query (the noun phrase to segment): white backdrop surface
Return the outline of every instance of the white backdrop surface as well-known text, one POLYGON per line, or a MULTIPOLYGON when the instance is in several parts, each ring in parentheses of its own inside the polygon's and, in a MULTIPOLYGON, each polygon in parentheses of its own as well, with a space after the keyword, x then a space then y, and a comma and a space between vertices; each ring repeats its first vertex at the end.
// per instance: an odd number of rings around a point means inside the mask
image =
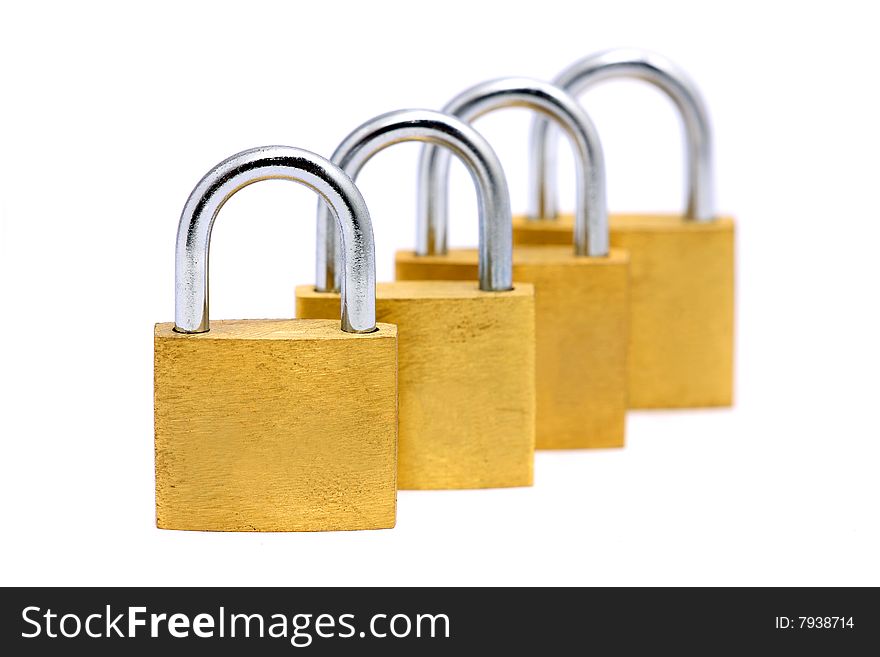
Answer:
MULTIPOLYGON (((866 3, 545 2, 415 3, 154 2, 137 8, 110 2, 18 4, 6 8, 0 26, 0 416, 1 584, 425 585, 642 584, 880 585, 878 347, 880 103, 875 9, 866 3), (625 450, 537 454, 534 489, 399 493, 398 527, 393 531, 317 534, 209 534, 159 531, 153 526, 152 325, 173 316, 173 251, 177 220, 190 189, 213 164, 243 148, 274 143, 300 146, 327 155, 350 130, 375 114, 406 107, 438 108, 465 87, 496 76, 523 75, 549 79, 570 62, 599 49, 627 45, 651 48, 679 63, 698 83, 711 111, 716 141, 718 207, 738 222, 737 403, 732 411, 631 413, 625 450)), ((295 284, 314 280, 314 196, 302 187, 272 181, 243 190, 223 209, 214 233, 211 267, 212 317, 289 317, 295 284)), ((582 97, 604 140, 611 210, 676 210, 683 200, 681 129, 671 104, 656 91, 638 83, 614 81, 582 97)), ((393 251, 413 245, 416 145, 405 144, 378 155, 358 179, 375 224, 379 280, 392 277, 393 251)), ((525 210, 527 112, 511 109, 477 122, 506 165, 515 210, 525 210)), ((476 208, 469 178, 456 162, 452 184, 451 243, 468 246, 476 242, 476 208)), ((574 205, 570 155, 563 146, 563 206, 574 205)))

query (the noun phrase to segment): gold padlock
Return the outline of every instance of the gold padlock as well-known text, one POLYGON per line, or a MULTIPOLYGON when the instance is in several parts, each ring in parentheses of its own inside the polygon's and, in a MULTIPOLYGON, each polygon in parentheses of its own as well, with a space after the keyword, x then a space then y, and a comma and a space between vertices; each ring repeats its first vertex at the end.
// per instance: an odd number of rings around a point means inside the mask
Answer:
MULTIPOLYGON (((573 98, 549 83, 519 77, 486 82, 461 93, 443 110, 468 122, 490 111, 509 106, 525 106, 551 118, 567 132, 576 153, 578 222, 574 250, 569 245, 552 248, 515 247, 513 257, 514 280, 534 283, 536 296, 537 448, 546 449, 622 447, 625 441, 627 338, 629 324, 628 255, 621 249, 609 249, 602 148, 592 123, 573 98)), ((396 277, 401 280, 454 279, 476 279, 478 254, 472 249, 446 249, 446 204, 449 155, 429 146, 423 149, 420 170, 419 248, 416 252, 402 251, 396 255, 396 277)))
MULTIPOLYGON (((448 115, 425 110, 404 110, 379 116, 354 131, 338 147, 331 159, 354 178, 373 155, 388 146, 405 141, 429 141, 453 150, 469 168, 475 183, 480 209, 479 288, 475 282, 391 282, 377 285, 377 312, 379 319, 399 325, 399 355, 400 416, 398 485, 403 489, 450 489, 529 486, 533 479, 535 392, 534 348, 534 290, 530 284, 511 283, 511 218, 507 185, 501 165, 488 143, 468 125, 448 115)), ((323 205, 319 203, 317 285, 296 288, 297 317, 327 317, 340 302, 336 287, 336 258, 335 233, 323 205)))
POLYGON ((370 217, 360 192, 344 172, 322 157, 297 148, 276 146, 246 150, 218 164, 196 186, 183 209, 177 237, 175 322, 155 326, 155 445, 157 526, 166 529, 233 531, 306 531, 392 528, 396 517, 397 382, 397 327, 375 322, 375 257, 370 217), (344 282, 340 320, 242 320, 209 322, 207 264, 212 225, 222 205, 241 188, 266 178, 298 181, 314 190, 331 204, 342 234, 344 282))
MULTIPOLYGON (((610 218, 610 245, 628 250, 631 260, 631 318, 629 364, 629 403, 631 408, 657 408, 731 406, 733 395, 734 314, 734 219, 716 216, 714 208, 711 138, 708 114, 699 92, 683 71, 661 56, 639 50, 617 49, 590 56, 569 67, 553 81, 575 95, 609 78, 632 77, 652 83, 668 95, 681 113, 686 131, 689 193, 687 210, 683 216, 656 214, 612 214, 610 218)), ((514 242, 518 245, 554 245, 571 243, 574 217, 557 215, 555 190, 555 139, 547 138, 552 127, 541 117, 532 124, 531 216, 514 218, 514 242)))

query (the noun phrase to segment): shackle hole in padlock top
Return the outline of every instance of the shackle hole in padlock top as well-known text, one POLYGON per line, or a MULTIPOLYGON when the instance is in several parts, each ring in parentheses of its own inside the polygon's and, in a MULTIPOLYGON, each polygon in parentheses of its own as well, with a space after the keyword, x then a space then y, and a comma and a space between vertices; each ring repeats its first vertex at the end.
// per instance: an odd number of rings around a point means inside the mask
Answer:
MULTIPOLYGON (((364 123, 345 138, 334 152, 331 160, 355 180, 364 164, 377 153, 394 144, 411 141, 426 142, 448 155, 456 155, 467 168, 475 185, 479 211, 479 287, 485 291, 507 291, 512 289, 512 219, 507 181, 499 159, 485 138, 464 121, 448 114, 430 110, 409 109, 386 113, 364 123)), ((324 203, 319 200, 317 218, 316 290, 322 292, 337 291, 339 284, 336 263, 338 256, 337 232, 324 203)))
MULTIPOLYGON (((469 122, 500 108, 523 107, 535 111, 546 121, 553 121, 570 139, 575 156, 577 189, 574 239, 575 253, 582 256, 603 257, 608 255, 609 245, 604 155, 598 134, 591 120, 575 98, 551 83, 527 78, 503 78, 479 84, 464 91, 446 105, 442 111, 469 122)), ((447 253, 449 155, 430 145, 422 149, 419 166, 419 205, 417 255, 441 255, 447 253)))
MULTIPOLYGON (((609 79, 629 78, 648 82, 663 92, 675 105, 683 121, 686 144, 686 161, 687 199, 685 217, 696 222, 712 221, 716 216, 714 202, 714 178, 711 129, 707 108, 697 87, 685 72, 665 57, 645 50, 628 48, 619 48, 596 53, 576 62, 564 70, 554 79, 554 83, 574 95, 581 94, 596 84, 609 79)), ((533 118, 530 134, 529 201, 529 219, 554 219, 558 217, 557 155, 558 147, 555 128, 542 115, 533 118)))
POLYGON ((192 191, 183 209, 177 233, 175 283, 175 331, 183 333, 203 333, 209 330, 208 262, 211 233, 216 216, 227 200, 244 187, 262 180, 283 179, 301 183, 316 192, 331 209, 341 236, 341 254, 343 267, 341 305, 341 330, 350 333, 367 333, 376 331, 375 293, 375 253, 371 220, 364 199, 352 180, 338 167, 325 158, 306 150, 287 146, 266 146, 243 151, 221 162, 208 172, 192 191))

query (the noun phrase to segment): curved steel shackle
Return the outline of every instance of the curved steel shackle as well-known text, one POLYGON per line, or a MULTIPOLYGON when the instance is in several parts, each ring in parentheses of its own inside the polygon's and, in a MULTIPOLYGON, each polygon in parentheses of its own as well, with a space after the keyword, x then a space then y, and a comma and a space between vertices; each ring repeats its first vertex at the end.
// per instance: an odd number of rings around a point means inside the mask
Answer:
MULTIPOLYGON (((443 110, 468 122, 497 109, 508 107, 524 107, 539 112, 545 120, 552 120, 563 129, 572 142, 575 155, 577 183, 577 204, 574 241, 576 254, 596 257, 608 255, 609 246, 604 156, 598 135, 590 119, 574 98, 564 91, 547 82, 525 78, 503 78, 476 85, 460 94, 446 105, 443 110)), ((419 170, 419 227, 417 252, 421 255, 446 253, 447 247, 447 208, 449 156, 430 145, 422 149, 419 170)))
POLYGON ((243 151, 223 161, 210 170, 193 189, 183 209, 178 229, 176 252, 175 301, 175 331, 186 333, 201 333, 209 331, 208 286, 208 265, 211 231, 218 213, 227 200, 242 188, 261 180, 282 179, 298 182, 318 193, 331 207, 342 235, 344 274, 341 304, 342 330, 351 333, 367 333, 375 330, 375 254, 371 221, 364 199, 351 179, 339 168, 323 157, 302 149, 283 146, 266 146, 243 151))
MULTIPOLYGON (((355 129, 337 148, 331 159, 354 180, 365 163, 377 153, 394 144, 410 141, 428 142, 442 148, 443 152, 456 155, 468 168, 475 185, 479 207, 479 277, 480 289, 488 291, 503 291, 512 289, 512 222, 508 187, 502 166, 494 151, 485 139, 469 125, 450 115, 430 110, 400 110, 378 116, 355 129)), ((317 291, 335 291, 335 232, 323 204, 319 200, 316 287, 317 291)))
MULTIPOLYGON (((661 55, 638 49, 612 49, 589 56, 571 65, 554 79, 554 83, 574 95, 584 92, 594 84, 611 78, 635 78, 651 83, 665 93, 677 107, 684 124, 687 148, 686 162, 688 187, 686 217, 695 221, 709 221, 715 217, 713 184, 714 180, 711 129, 707 108, 697 88, 684 71, 661 55)), ((558 216, 556 176, 557 144, 551 137, 553 129, 544 117, 536 117, 532 123, 530 139, 530 217, 534 219, 552 219, 558 216)))

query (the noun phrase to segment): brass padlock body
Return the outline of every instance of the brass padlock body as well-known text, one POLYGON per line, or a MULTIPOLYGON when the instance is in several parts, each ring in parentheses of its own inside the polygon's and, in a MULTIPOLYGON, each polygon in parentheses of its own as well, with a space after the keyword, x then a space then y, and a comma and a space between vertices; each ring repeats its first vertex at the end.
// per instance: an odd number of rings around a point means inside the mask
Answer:
MULTIPOLYGON (((617 214, 610 216, 610 238, 612 246, 628 250, 631 261, 631 319, 629 365, 629 404, 631 408, 674 408, 731 406, 733 399, 734 319, 734 264, 735 228, 733 219, 724 217, 708 222, 689 221, 678 215, 617 214)), ((529 221, 521 217, 514 218, 514 243, 522 246, 572 244, 573 216, 565 215, 554 221, 529 221)))
POLYGON ((156 517, 158 527, 166 529, 231 531, 303 531, 392 528, 395 524, 396 502, 397 399, 397 327, 380 323, 376 332, 358 335, 339 331, 338 302, 333 320, 257 320, 213 321, 209 332, 189 335, 173 332, 173 323, 155 325, 155 392, 156 517))
MULTIPOLYGON (((400 408, 398 484, 401 489, 461 489, 530 486, 533 479, 535 397, 534 350, 534 289, 526 283, 506 292, 485 292, 478 289, 476 282, 397 282, 377 284, 377 319, 399 326, 399 384, 400 408)), ((311 285, 296 288, 296 312, 298 317, 333 317, 339 314, 339 294, 316 292, 311 285)))
MULTIPOLYGON (((624 446, 626 409, 627 335, 629 325, 628 256, 624 251, 615 249, 605 258, 576 257, 569 246, 550 248, 515 248, 513 256, 513 280, 534 284, 536 300, 536 445, 538 449, 558 449, 620 447, 624 446)), ((400 280, 474 280, 477 273, 477 253, 475 249, 451 249, 445 255, 419 256, 408 250, 396 254, 396 278, 400 280)))

